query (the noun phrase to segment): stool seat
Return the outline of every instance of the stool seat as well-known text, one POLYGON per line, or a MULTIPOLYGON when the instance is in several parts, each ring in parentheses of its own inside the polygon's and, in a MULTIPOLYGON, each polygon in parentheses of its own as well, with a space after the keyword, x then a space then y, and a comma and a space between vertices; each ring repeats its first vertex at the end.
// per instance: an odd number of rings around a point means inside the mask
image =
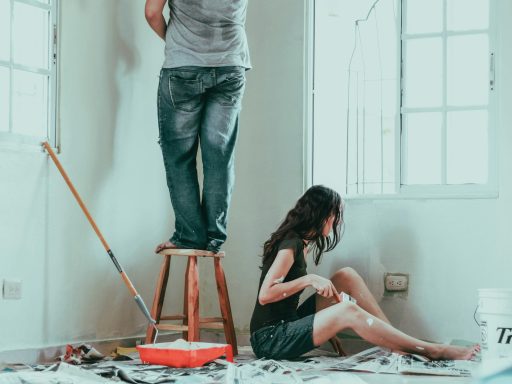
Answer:
POLYGON ((164 249, 158 253, 158 255, 165 256, 187 256, 210 257, 217 257, 221 258, 225 257, 225 251, 220 251, 216 253, 210 251, 193 249, 164 249))
MULTIPOLYGON (((183 331, 183 338, 189 341, 199 341, 199 328, 218 329, 223 329, 227 344, 231 344, 234 355, 237 355, 237 345, 228 292, 224 271, 221 264, 221 259, 225 257, 225 252, 221 251, 217 253, 203 250, 191 249, 165 249, 158 253, 164 258, 157 281, 151 314, 156 321, 156 329, 161 330, 183 331), (209 258, 213 259, 214 268, 221 315, 220 317, 199 317, 199 276, 197 262, 197 257, 209 258), (169 276, 171 256, 188 257, 185 279, 183 313, 172 315, 162 315, 162 309, 169 276), (181 321, 181 324, 161 324, 161 321, 181 321)), ((153 326, 148 326, 146 337, 146 344, 152 343, 155 335, 155 330, 153 326)))

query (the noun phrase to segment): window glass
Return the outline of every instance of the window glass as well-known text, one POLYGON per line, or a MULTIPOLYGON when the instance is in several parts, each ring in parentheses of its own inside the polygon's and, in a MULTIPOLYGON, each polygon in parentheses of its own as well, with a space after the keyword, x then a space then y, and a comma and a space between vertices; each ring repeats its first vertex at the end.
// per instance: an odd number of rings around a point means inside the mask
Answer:
POLYGON ((48 113, 48 76, 22 71, 13 70, 12 110, 13 118, 12 116, 13 132, 15 133, 40 137, 44 137, 47 135, 48 113))
POLYGON ((0 132, 9 132, 9 93, 10 89, 9 84, 9 69, 4 67, 0 67, 0 132))
POLYGON ((412 185, 419 184, 441 184, 442 180, 442 149, 441 145, 442 141, 442 117, 441 113, 411 113, 406 116, 406 146, 405 167, 406 171, 404 184, 412 185))
POLYGON ((447 0, 447 26, 449 31, 459 31, 479 29, 485 29, 489 28, 489 0, 447 0))
POLYGON ((49 65, 48 53, 49 25, 49 11, 21 3, 14 3, 13 26, 13 59, 14 63, 32 67, 48 69, 49 65))
POLYGON ((448 105, 455 106, 478 105, 487 105, 489 94, 489 66, 490 59, 488 37, 486 34, 476 34, 474 35, 448 37, 448 74, 447 78, 448 96, 448 105))
POLYGON ((367 115, 365 119, 365 131, 364 133, 366 138, 364 152, 364 181, 366 184, 365 191, 368 193, 380 193, 381 173, 382 150, 381 145, 382 141, 381 134, 381 120, 379 116, 375 115, 367 115))
POLYGON ((473 183, 484 184, 487 182, 488 166, 488 112, 483 110, 478 111, 467 111, 449 112, 447 118, 447 184, 462 184, 473 183))
POLYGON ((395 137, 396 137, 396 118, 394 117, 384 117, 382 122, 383 124, 382 130, 383 134, 382 136, 383 144, 383 173, 384 193, 394 192, 395 186, 395 154, 397 149, 395 137))
POLYGON ((442 94, 443 90, 443 57, 442 42, 441 38, 423 38, 419 39, 411 39, 406 42, 405 77, 405 103, 406 107, 438 107, 442 105, 443 98, 442 94))
POLYGON ((443 28, 443 0, 407 0, 406 27, 406 33, 410 34, 429 33, 441 32, 443 28))
POLYGON ((0 60, 6 61, 10 61, 10 18, 11 14, 10 9, 10 1, 0 0, 0 54, 0 60))

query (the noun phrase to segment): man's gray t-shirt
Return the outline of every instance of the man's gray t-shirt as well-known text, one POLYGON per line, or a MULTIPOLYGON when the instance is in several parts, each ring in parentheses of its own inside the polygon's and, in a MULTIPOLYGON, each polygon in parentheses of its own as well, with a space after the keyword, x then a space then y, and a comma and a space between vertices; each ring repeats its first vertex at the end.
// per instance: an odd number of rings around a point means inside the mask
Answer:
POLYGON ((245 29, 245 23, 248 0, 169 0, 170 17, 166 35, 166 40, 164 68, 175 68, 185 66, 217 67, 226 66, 239 66, 247 68, 251 68, 249 53, 245 29))

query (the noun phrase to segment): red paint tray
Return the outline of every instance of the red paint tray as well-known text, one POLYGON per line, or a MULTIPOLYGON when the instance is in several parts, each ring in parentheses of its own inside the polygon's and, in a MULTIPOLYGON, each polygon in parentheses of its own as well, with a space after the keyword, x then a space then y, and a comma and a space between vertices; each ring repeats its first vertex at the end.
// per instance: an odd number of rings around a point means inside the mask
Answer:
POLYGON ((220 344, 197 342, 189 342, 182 340, 178 340, 174 342, 141 345, 136 347, 139 353, 141 360, 145 363, 158 365, 162 365, 180 368, 189 367, 198 367, 225 355, 228 362, 233 362, 233 354, 231 345, 225 344, 220 344))

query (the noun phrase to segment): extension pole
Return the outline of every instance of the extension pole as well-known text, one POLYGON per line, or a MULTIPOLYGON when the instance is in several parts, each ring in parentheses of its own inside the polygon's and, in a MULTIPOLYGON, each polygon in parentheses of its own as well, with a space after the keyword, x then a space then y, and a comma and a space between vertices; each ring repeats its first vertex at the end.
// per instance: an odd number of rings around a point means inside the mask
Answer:
POLYGON ((96 224, 71 181, 55 154, 48 142, 43 142, 43 146, 50 156, 60 172, 65 181, 78 203, 98 237, 122 278, 126 286, 129 290, 138 306, 150 324, 156 328, 156 321, 152 318, 150 313, 142 298, 137 291, 128 276, 123 270, 121 266, 115 257, 108 244, 96 224))

